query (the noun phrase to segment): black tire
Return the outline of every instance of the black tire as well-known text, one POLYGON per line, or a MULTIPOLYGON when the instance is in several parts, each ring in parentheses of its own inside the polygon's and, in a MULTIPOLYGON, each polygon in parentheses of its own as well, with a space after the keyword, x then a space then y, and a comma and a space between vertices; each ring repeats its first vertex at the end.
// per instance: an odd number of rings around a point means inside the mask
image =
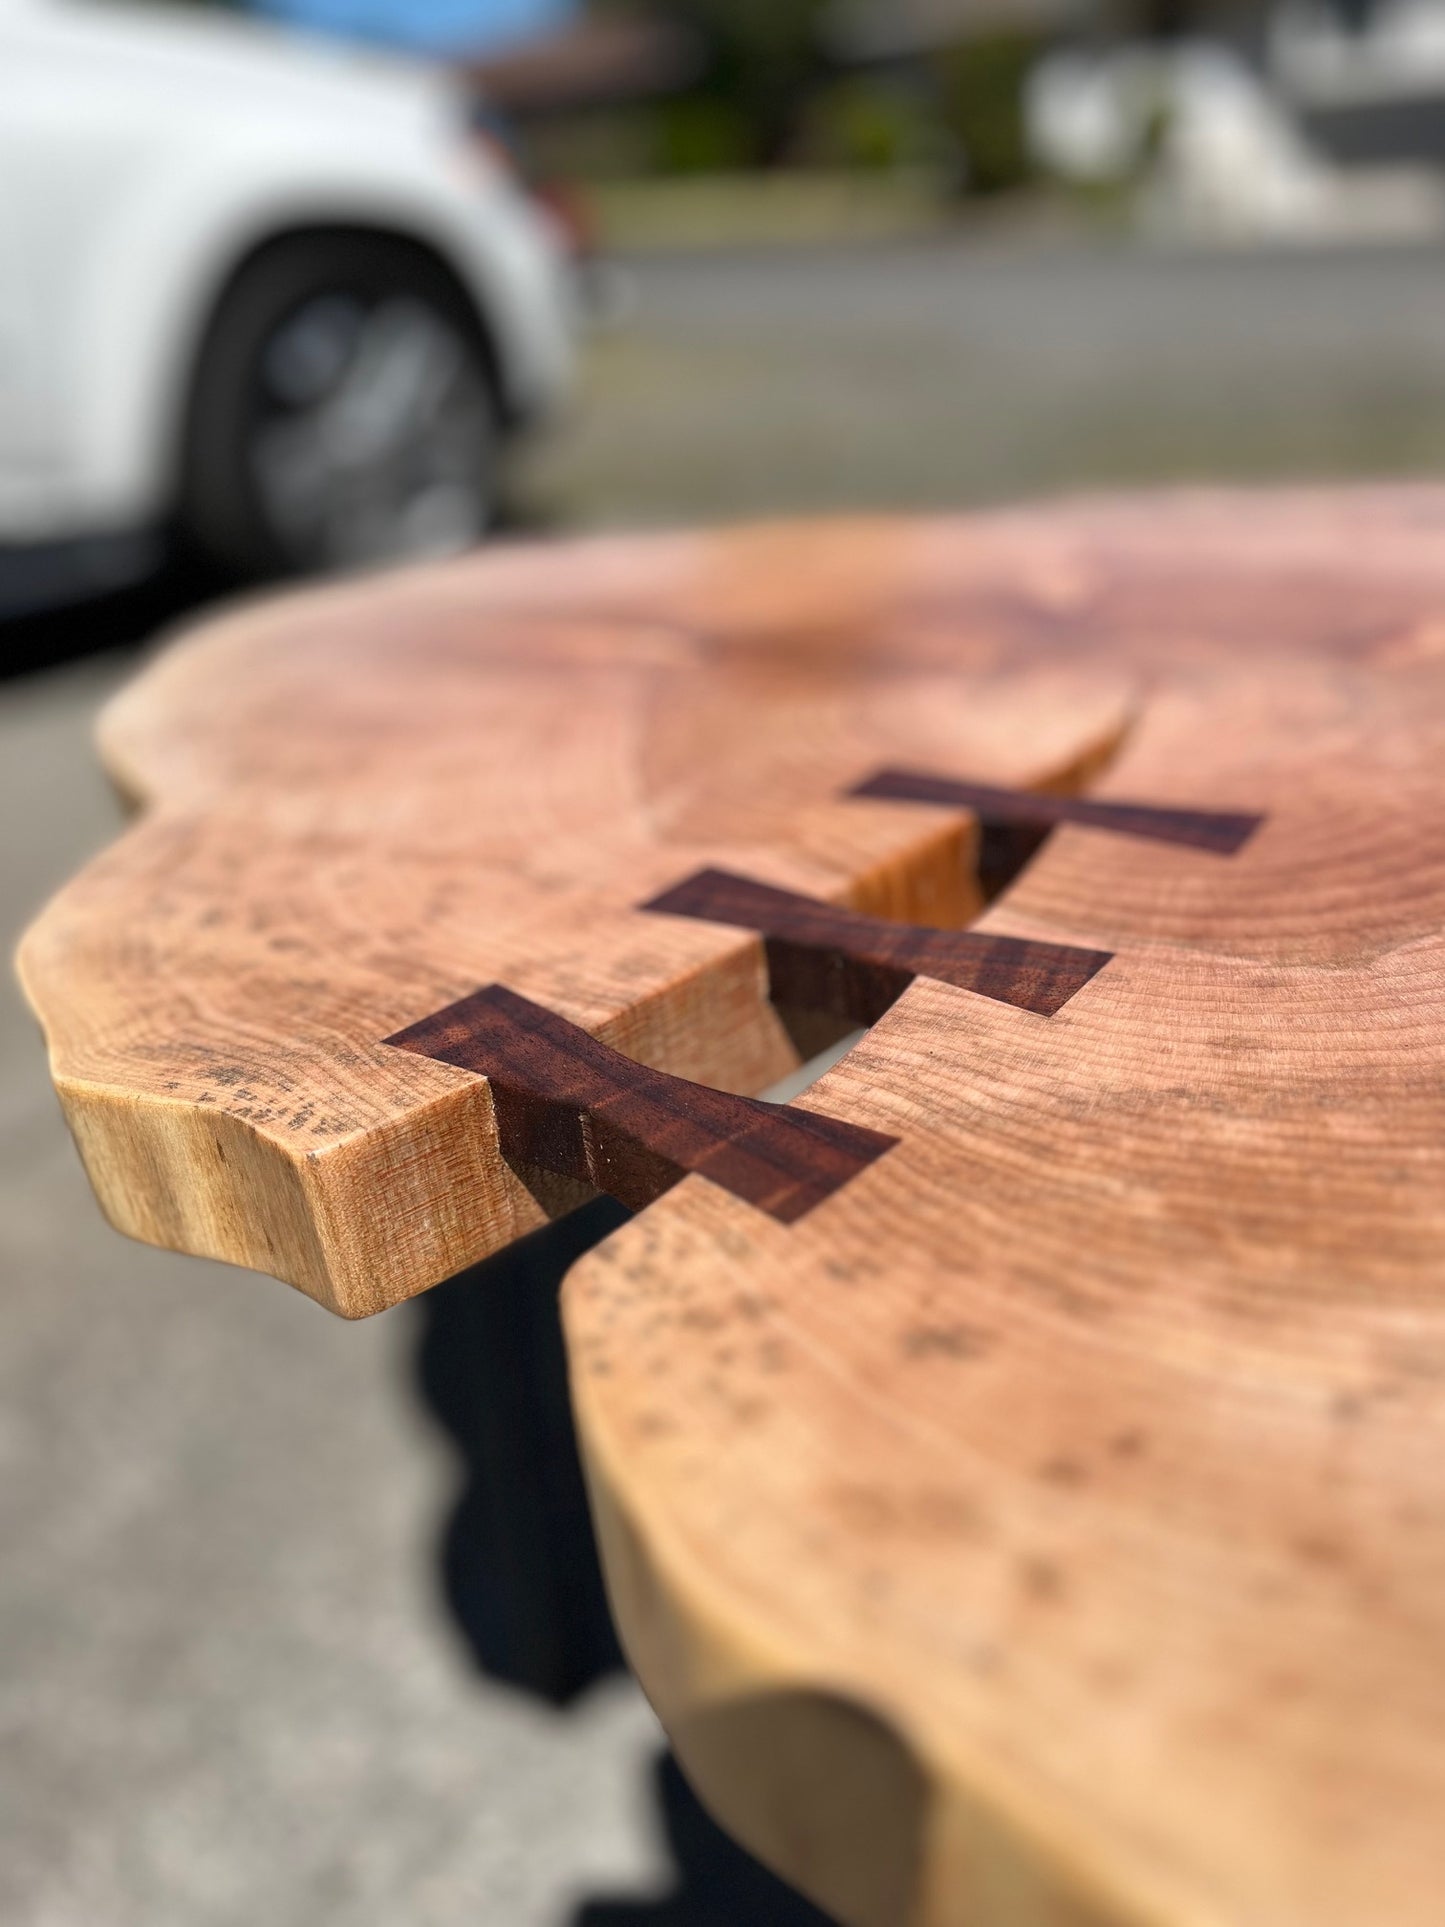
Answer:
POLYGON ((452 276, 423 249, 389 237, 333 233, 287 237, 252 257, 236 274, 218 306, 198 356, 182 444, 178 508, 182 538, 230 576, 246 579, 331 570, 464 547, 484 534, 497 509, 502 422, 491 356, 477 316, 452 276))

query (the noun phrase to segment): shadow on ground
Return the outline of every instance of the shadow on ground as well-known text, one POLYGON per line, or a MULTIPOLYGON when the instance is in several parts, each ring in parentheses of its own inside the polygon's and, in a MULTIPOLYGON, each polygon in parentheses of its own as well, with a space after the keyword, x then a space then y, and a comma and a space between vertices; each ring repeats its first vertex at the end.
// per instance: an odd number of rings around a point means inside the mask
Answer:
MULTIPOLYGON (((450 1436, 462 1460, 464 1483, 441 1545, 441 1583, 448 1607, 480 1671, 556 1705, 564 1705, 622 1662, 603 1587, 569 1404, 559 1309, 560 1284, 572 1264, 628 1218, 624 1207, 602 1198, 420 1297, 419 1387, 425 1404, 450 1436)), ((660 1899, 591 1898, 574 1915, 574 1927, 828 1927, 828 1919, 745 1853, 705 1813, 669 1753, 656 1766, 656 1796, 678 1876, 674 1892, 660 1899)))
POLYGON ((8 614, 0 624, 0 677, 8 678, 37 672, 92 654, 137 646, 219 593, 222 585, 197 567, 169 558, 142 582, 102 594, 80 595, 32 613, 8 614))
MULTIPOLYGON (((140 646, 185 617, 200 617, 211 602, 272 587, 279 591, 295 584, 241 584, 228 578, 190 549, 167 537, 158 537, 149 553, 148 572, 120 587, 97 589, 76 571, 68 573, 61 564, 33 572, 0 545, 0 681, 48 669, 93 654, 140 646)), ((549 533, 554 528, 549 511, 517 494, 500 505, 493 533, 497 538, 524 537, 549 533)))
POLYGON ((656 1797, 679 1879, 673 1893, 657 1900, 595 1899, 581 1904, 570 1927, 831 1927, 830 1919, 740 1849, 710 1818, 691 1791, 670 1752, 660 1755, 655 1768, 656 1797))

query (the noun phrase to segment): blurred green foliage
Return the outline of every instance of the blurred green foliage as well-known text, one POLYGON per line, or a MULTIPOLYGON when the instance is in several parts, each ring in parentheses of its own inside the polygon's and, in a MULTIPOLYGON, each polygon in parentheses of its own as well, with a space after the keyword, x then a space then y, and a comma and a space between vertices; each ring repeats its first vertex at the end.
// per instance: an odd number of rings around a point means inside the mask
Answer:
MULTIPOLYGON (((1023 93, 1030 66, 1048 44, 1043 32, 977 28, 874 65, 851 60, 840 50, 831 0, 657 0, 659 13, 693 34, 702 53, 699 70, 682 90, 664 99, 636 104, 604 117, 590 113, 590 138, 577 147, 591 178, 690 177, 792 167, 837 172, 929 174, 944 197, 957 189, 988 196, 1024 184, 1031 176, 1024 126, 1023 93)), ((592 0, 599 11, 631 12, 637 0, 592 0)), ((558 148, 557 130, 547 129, 547 143, 558 148)))
POLYGON ((1029 72, 1043 48, 1039 36, 1025 32, 998 32, 976 37, 943 51, 938 58, 940 102, 944 123, 965 157, 967 190, 987 195, 1016 188, 1027 182, 1033 172, 1026 139, 1024 115, 1024 90, 1029 72))
POLYGON ((785 164, 882 170, 905 166, 936 166, 941 177, 979 194, 993 194, 1021 185, 1031 174, 1024 129, 1023 93, 1028 71, 1044 45, 1037 33, 998 30, 971 35, 885 68, 842 70, 828 57, 822 33, 827 0, 674 0, 669 12, 692 28, 708 52, 702 74, 684 94, 652 108, 655 164, 662 173, 734 171, 785 164))
POLYGON ((787 158, 804 100, 822 65, 820 30, 827 0, 674 0, 668 12, 696 32, 709 52, 704 73, 687 98, 669 104, 660 117, 660 163, 664 166, 696 166, 695 154, 728 151, 733 165, 772 165, 787 158))
POLYGON ((740 104, 711 94, 689 93, 657 105, 652 114, 652 156, 655 169, 665 174, 694 174, 737 171, 756 165, 756 139, 740 104))
POLYGON ((948 146, 930 89, 897 76, 850 74, 833 79, 816 90, 803 108, 795 155, 804 165, 882 171, 949 160, 948 146))

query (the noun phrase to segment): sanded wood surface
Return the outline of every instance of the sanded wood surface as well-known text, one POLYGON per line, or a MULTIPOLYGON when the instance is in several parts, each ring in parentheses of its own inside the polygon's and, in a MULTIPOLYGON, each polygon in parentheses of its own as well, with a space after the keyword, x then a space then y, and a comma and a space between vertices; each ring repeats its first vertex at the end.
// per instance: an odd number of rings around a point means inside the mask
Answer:
POLYGON ((141 816, 39 919, 21 956, 68 1116, 104 1206, 124 1230, 276 1272, 349 1316, 391 1304, 510 1239, 616 1168, 654 1202, 575 1269, 564 1293, 574 1395, 614 1599, 630 1656, 701 1791, 727 1825, 847 1921, 893 1925, 1437 1923, 1445 1914, 1445 1386, 1445 491, 1383 491, 1085 504, 961 519, 783 527, 542 547, 285 599, 219 618, 152 667, 105 719, 105 759, 141 816), (795 1107, 820 1143, 870 1145, 779 1211, 731 1159, 774 1160, 774 1116, 682 1101, 668 1078, 755 1094, 860 1013, 873 1028, 795 1107), (1089 799, 1047 812, 989 794, 1035 787, 1089 799), (968 982, 985 954, 1006 962, 1002 981, 968 982))

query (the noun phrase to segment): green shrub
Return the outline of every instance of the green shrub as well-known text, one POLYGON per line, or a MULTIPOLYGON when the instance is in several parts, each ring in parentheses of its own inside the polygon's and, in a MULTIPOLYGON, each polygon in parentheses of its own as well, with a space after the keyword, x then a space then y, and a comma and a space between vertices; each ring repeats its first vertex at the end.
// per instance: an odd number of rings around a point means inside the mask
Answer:
POLYGON ((863 76, 849 76, 825 86, 814 95, 804 110, 796 156, 806 164, 880 171, 929 160, 939 152, 941 131, 936 112, 915 88, 863 76))
POLYGON ((1027 77, 1043 46, 1038 36, 1029 33, 999 31, 956 45, 939 56, 939 85, 942 114, 948 129, 963 151, 967 168, 967 191, 980 194, 998 193, 1025 184, 1032 174, 1025 133, 1023 100, 1027 77))
POLYGON ((665 174, 690 174, 733 171, 751 165, 755 158, 755 142, 746 115, 734 101, 693 93, 662 102, 656 107, 653 123, 653 151, 655 170, 665 174))

